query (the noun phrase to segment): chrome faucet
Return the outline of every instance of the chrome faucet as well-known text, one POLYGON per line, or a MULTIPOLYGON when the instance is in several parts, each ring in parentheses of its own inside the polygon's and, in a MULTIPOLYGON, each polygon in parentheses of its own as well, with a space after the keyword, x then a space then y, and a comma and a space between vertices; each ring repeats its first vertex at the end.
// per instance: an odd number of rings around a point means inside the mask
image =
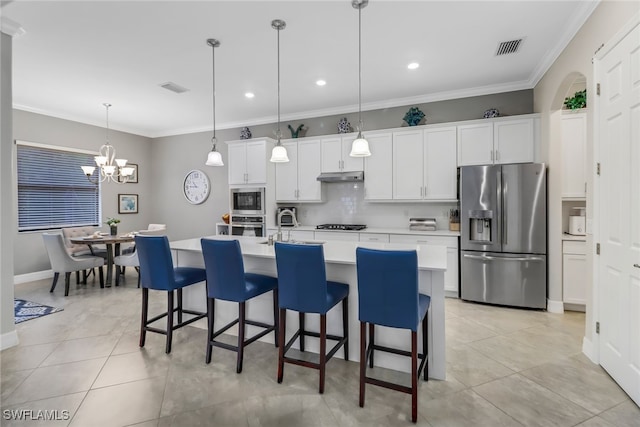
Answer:
MULTIPOLYGON (((281 224, 281 219, 283 214, 290 214, 292 218, 294 225, 294 227, 298 227, 298 223, 295 214, 289 209, 284 209, 279 212, 277 216, 277 220, 278 230, 276 236, 275 241, 281 242, 283 241, 282 237, 281 224)), ((289 235, 290 237, 290 233, 289 231, 289 235)))

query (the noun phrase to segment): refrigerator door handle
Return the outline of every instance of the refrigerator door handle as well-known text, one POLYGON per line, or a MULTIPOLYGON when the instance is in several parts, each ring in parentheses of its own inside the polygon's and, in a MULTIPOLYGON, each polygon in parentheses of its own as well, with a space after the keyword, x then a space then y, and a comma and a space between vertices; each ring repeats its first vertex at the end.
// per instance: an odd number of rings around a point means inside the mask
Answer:
POLYGON ((503 245, 508 245, 508 209, 507 205, 508 195, 508 187, 507 180, 504 179, 506 174, 503 170, 501 178, 502 178, 502 198, 501 202, 502 208, 502 241, 503 245))
POLYGON ((491 261, 495 260, 502 261, 516 261, 520 262, 527 261, 537 262, 544 261, 544 259, 539 257, 505 257, 483 256, 467 254, 463 254, 464 259, 465 258, 479 260, 486 260, 491 261))
POLYGON ((498 206, 498 212, 497 219, 499 222, 495 224, 498 235, 498 241, 502 247, 503 241, 503 230, 504 226, 503 211, 503 202, 504 202, 502 185, 503 185, 502 173, 501 168, 496 174, 496 202, 498 206))

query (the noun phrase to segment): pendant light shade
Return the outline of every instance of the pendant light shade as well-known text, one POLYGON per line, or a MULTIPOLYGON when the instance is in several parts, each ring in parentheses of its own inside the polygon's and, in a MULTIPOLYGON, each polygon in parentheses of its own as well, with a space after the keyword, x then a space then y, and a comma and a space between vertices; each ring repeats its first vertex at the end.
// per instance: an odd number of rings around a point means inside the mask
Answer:
POLYGON ((216 39, 207 39, 207 43, 212 49, 212 70, 213 92, 213 97, 212 95, 213 103, 213 135, 211 139, 212 144, 212 148, 207 157, 206 166, 224 166, 222 159, 221 153, 216 150, 217 140, 216 135, 215 112, 216 103, 215 102, 215 97, 216 93, 215 88, 215 48, 220 46, 220 41, 216 39))
POLYGON ((286 26, 286 22, 280 19, 276 19, 271 22, 272 28, 277 30, 277 126, 276 137, 277 141, 275 146, 273 147, 270 162, 279 163, 289 162, 289 160, 286 149, 281 143, 281 137, 282 135, 280 127, 280 30, 283 30, 286 26))
POLYGON ((359 17, 358 34, 359 38, 358 43, 358 55, 359 75, 358 79, 359 87, 359 103, 358 101, 359 109, 359 116, 358 133, 357 138, 353 141, 350 156, 353 157, 364 157, 371 156, 368 142, 362 134, 363 124, 361 110, 361 82, 362 78, 361 53, 361 10, 368 5, 368 0, 352 0, 352 6, 356 9, 358 9, 358 19, 359 17))

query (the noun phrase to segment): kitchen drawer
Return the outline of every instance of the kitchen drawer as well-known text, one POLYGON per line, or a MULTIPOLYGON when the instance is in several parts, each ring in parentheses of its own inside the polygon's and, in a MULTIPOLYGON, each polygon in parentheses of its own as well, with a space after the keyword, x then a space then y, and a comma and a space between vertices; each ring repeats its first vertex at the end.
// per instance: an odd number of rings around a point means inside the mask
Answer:
POLYGON ((359 241, 364 242, 375 242, 388 243, 390 242, 390 238, 389 234, 377 233, 359 233, 359 241))
POLYGON ((563 254, 571 254, 586 255, 586 242, 578 241, 563 241, 563 254))
POLYGON ((453 236, 418 235, 392 234, 390 236, 390 243, 416 244, 429 245, 444 246, 457 249, 458 246, 457 237, 453 236))
POLYGON ((353 241, 357 242, 359 239, 359 233, 355 232, 333 231, 315 231, 315 240, 326 241, 353 241))

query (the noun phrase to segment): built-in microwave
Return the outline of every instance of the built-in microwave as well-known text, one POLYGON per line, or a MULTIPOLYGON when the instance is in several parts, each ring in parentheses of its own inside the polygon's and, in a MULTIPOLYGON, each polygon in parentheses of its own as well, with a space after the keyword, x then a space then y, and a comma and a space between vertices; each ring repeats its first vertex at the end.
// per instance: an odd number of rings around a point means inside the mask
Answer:
POLYGON ((230 189, 230 197, 231 211, 232 215, 265 215, 265 188, 261 188, 234 188, 230 189))

